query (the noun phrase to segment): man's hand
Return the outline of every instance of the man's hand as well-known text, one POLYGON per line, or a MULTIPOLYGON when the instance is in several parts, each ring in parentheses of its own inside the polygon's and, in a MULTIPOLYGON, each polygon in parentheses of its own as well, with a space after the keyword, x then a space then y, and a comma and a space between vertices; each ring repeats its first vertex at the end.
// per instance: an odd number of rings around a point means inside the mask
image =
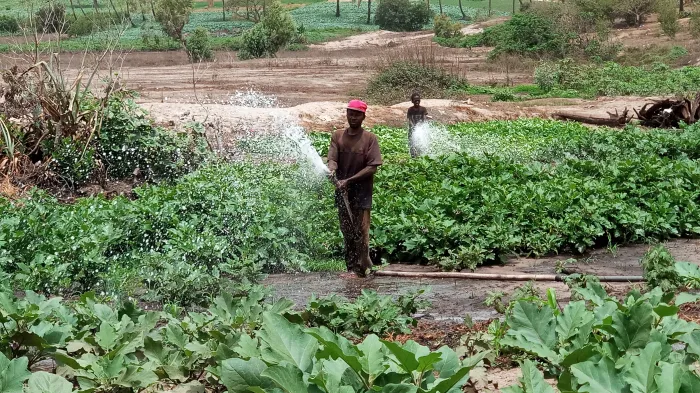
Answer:
POLYGON ((348 183, 347 180, 339 180, 336 185, 336 188, 339 190, 346 190, 347 188, 348 183))

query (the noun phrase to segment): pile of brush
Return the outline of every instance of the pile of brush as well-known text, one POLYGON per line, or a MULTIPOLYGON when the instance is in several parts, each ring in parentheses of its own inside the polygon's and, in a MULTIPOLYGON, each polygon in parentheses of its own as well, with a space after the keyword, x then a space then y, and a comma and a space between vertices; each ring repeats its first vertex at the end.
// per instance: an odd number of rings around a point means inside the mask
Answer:
POLYGON ((659 128, 675 128, 679 127, 681 123, 690 124, 700 121, 700 91, 693 99, 667 99, 644 105, 639 112, 635 110, 641 125, 648 127, 659 128))

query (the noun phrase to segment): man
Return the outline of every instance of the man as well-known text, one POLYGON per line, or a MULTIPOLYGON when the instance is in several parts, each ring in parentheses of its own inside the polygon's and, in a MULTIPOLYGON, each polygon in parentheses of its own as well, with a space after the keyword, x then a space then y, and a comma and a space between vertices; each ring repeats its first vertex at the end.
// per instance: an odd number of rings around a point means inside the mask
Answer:
POLYGON ((346 111, 349 127, 344 130, 337 131, 332 135, 328 154, 328 167, 331 172, 331 177, 336 183, 336 205, 339 211, 340 227, 343 234, 345 246, 345 258, 348 271, 354 273, 358 276, 364 277, 370 273, 372 265, 369 254, 369 241, 370 213, 372 205, 373 177, 382 162, 377 136, 363 129, 362 125, 366 114, 367 106, 364 102, 357 100, 349 101, 346 111))
POLYGON ((409 125, 408 141, 410 154, 412 158, 416 158, 419 154, 418 148, 415 146, 415 142, 413 140, 413 134, 416 126, 425 121, 428 117, 426 108, 421 106, 421 97, 418 92, 414 92, 411 97, 411 101, 414 105, 408 109, 407 114, 409 125))

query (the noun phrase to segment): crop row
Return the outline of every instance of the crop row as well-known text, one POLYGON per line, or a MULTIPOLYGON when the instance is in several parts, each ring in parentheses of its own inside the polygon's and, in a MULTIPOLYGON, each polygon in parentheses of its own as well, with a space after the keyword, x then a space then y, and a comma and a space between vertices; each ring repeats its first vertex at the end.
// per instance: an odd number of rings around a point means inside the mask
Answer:
MULTIPOLYGON (((611 243, 639 242, 700 234, 700 163, 700 126, 679 131, 605 130, 592 131, 580 125, 538 120, 460 124, 445 131, 455 151, 444 150, 432 158, 409 159, 403 129, 376 128, 387 163, 377 173, 371 244, 389 260, 432 262, 448 269, 473 268, 484 261, 504 259, 514 254, 576 252, 611 243)), ((111 294, 138 294, 146 299, 183 303, 212 296, 220 290, 224 278, 255 279, 260 271, 302 270, 341 256, 342 247, 332 195, 332 187, 303 164, 237 162, 211 164, 174 182, 136 188, 134 199, 83 198, 68 206, 37 190, 26 199, 11 201, 0 198, 0 267, 20 288, 55 293, 79 293, 89 290, 111 294)), ((316 134, 315 146, 326 146, 327 134, 316 134)))

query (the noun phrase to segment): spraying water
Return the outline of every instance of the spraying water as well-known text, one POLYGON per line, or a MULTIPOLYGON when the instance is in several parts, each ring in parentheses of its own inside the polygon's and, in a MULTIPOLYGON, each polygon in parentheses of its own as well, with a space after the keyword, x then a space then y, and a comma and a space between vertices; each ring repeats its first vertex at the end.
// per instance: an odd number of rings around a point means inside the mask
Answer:
POLYGON ((235 106, 240 106, 252 108, 271 108, 278 107, 278 101, 276 96, 263 94, 252 89, 242 91, 236 91, 233 95, 229 96, 227 104, 235 106))
POLYGON ((319 154, 313 146, 305 131, 301 126, 292 123, 284 129, 284 135, 286 139, 292 143, 295 148, 294 150, 298 153, 298 158, 304 159, 309 162, 318 174, 323 175, 330 173, 330 171, 319 154))
POLYGON ((417 125, 414 130, 412 136, 412 141, 421 155, 434 156, 440 155, 452 152, 459 152, 462 150, 458 140, 452 135, 448 131, 445 126, 430 122, 424 122, 417 125))

